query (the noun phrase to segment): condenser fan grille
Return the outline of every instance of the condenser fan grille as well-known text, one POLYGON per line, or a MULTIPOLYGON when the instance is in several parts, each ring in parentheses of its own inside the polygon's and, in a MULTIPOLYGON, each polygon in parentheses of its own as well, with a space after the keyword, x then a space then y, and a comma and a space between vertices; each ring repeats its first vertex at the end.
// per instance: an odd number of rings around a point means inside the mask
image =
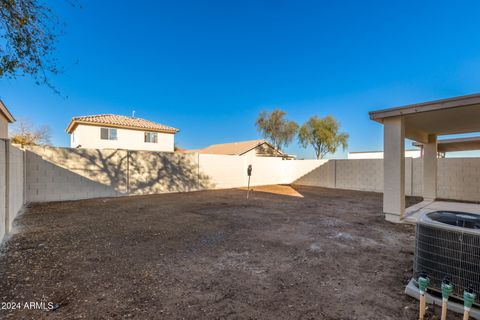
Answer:
MULTIPOLYGON (((454 291, 453 295, 461 299, 463 295, 463 291, 465 287, 472 286, 475 292, 480 292, 480 233, 476 234, 471 232, 462 232, 460 228, 442 228, 441 225, 430 225, 418 222, 416 232, 416 241, 414 271, 417 279, 419 272, 426 272, 430 278, 430 289, 441 291, 440 285, 445 276, 449 276, 454 286, 454 291)), ((433 216, 429 213, 429 217, 436 221, 451 225, 457 225, 452 216, 447 215, 447 218, 436 213, 433 216)), ((467 213, 470 229, 476 229, 470 218, 467 213)), ((480 301, 477 296, 476 304, 479 305, 480 301)), ((452 213, 458 215, 462 213, 452 213)))

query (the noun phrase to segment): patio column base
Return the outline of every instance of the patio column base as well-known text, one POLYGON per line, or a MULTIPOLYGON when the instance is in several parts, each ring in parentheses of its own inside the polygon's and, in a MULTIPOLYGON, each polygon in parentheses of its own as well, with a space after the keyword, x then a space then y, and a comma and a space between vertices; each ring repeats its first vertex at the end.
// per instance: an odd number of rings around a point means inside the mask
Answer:
POLYGON ((397 214, 385 213, 385 219, 390 222, 397 223, 403 223, 403 222, 400 215, 397 214))

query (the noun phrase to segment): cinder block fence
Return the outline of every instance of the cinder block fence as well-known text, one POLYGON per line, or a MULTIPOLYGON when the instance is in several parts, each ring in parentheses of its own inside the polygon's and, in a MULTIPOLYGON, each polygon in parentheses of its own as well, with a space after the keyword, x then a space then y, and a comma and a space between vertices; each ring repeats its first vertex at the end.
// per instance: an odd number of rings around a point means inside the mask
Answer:
MULTIPOLYGON (((251 181, 252 186, 275 184, 293 184, 366 191, 383 192, 383 160, 377 159, 347 160, 284 160, 277 158, 258 157, 254 158, 237 156, 138 151, 82 149, 43 147, 31 147, 25 151, 11 145, 8 140, 0 140, 0 232, 0 240, 11 231, 13 220, 26 202, 56 201, 173 192, 185 192, 198 190, 243 187, 247 185, 248 178, 246 172, 248 165, 254 166, 251 181)), ((439 160, 437 193, 439 198, 480 202, 480 158, 447 158, 439 160)), ((406 194, 420 196, 422 192, 422 159, 407 158, 405 162, 405 174, 406 194)))
POLYGON ((0 139, 0 223, 0 241, 11 231, 13 225, 13 221, 25 203, 25 152, 11 145, 9 140, 0 139))

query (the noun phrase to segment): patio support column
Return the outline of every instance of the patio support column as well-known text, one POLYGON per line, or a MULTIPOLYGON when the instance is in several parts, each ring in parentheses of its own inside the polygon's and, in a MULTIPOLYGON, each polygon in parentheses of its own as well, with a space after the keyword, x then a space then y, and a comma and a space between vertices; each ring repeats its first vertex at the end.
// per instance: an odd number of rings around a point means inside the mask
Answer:
POLYGON ((395 222, 401 222, 404 216, 405 208, 405 122, 403 116, 384 118, 384 185, 383 210, 388 221, 395 222))
POLYGON ((437 139, 436 135, 428 135, 428 143, 424 144, 423 149, 423 196, 425 200, 433 201, 437 196, 437 139))

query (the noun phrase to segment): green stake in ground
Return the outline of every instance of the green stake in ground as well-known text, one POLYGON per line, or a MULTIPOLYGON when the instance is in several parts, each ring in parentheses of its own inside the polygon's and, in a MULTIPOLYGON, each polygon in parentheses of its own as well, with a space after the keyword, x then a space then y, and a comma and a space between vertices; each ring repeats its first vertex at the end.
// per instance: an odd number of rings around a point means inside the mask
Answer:
POLYGON ((423 320, 425 315, 426 308, 425 293, 430 282, 430 280, 426 274, 425 273, 421 273, 418 278, 418 282, 420 294, 420 301, 419 320, 423 320))
POLYGON ((448 300, 453 290, 453 286, 450 281, 449 277, 445 277, 441 284, 442 298, 442 311, 441 320, 446 320, 447 311, 448 305, 448 300))
POLYGON ((464 315, 463 320, 468 320, 469 318, 469 313, 474 302, 476 298, 476 294, 474 293, 472 288, 471 287, 469 288, 464 290, 464 296, 463 294, 464 302, 464 315))

